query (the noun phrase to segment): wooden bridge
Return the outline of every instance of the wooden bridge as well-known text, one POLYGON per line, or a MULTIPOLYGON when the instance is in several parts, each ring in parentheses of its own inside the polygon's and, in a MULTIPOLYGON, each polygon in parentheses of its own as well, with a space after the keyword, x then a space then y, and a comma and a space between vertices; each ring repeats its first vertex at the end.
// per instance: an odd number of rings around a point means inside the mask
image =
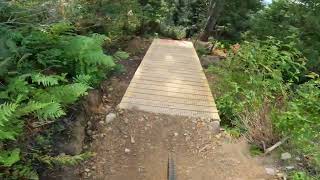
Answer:
POLYGON ((120 108, 127 109, 135 109, 149 112, 192 117, 211 118, 209 119, 219 120, 219 115, 206 78, 196 52, 193 46, 192 42, 184 41, 165 40, 155 39, 149 49, 134 76, 119 106, 120 108))

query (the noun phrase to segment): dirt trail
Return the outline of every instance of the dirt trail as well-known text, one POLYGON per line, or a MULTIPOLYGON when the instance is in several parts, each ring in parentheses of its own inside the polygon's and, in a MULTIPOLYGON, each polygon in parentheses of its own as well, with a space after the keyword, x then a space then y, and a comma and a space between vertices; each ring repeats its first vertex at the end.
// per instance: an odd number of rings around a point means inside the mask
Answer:
POLYGON ((162 180, 166 179, 168 153, 171 151, 175 158, 177 167, 177 175, 178 179, 189 180, 206 180, 241 179, 245 180, 254 179, 268 179, 261 161, 250 157, 247 145, 244 141, 239 141, 233 142, 226 133, 216 134, 212 132, 211 123, 204 120, 151 114, 142 112, 130 111, 118 112, 118 117, 111 123, 105 126, 100 127, 97 134, 99 134, 90 149, 98 153, 96 157, 86 165, 93 169, 88 179, 129 180, 162 180))

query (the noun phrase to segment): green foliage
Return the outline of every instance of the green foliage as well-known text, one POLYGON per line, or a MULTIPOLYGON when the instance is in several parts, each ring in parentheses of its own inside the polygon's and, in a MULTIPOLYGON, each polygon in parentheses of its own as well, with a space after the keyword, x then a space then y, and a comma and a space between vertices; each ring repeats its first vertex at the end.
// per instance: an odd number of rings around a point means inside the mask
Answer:
POLYGON ((303 0, 294 1, 288 0, 277 0, 267 7, 258 13, 251 17, 250 24, 250 30, 246 37, 247 38, 252 37, 262 39, 264 39, 269 36, 273 36, 287 43, 289 43, 293 41, 296 42, 296 46, 308 59, 307 63, 307 67, 311 72, 315 72, 319 73, 320 71, 319 67, 320 63, 319 59, 320 51, 320 42, 317 40, 320 38, 320 34, 318 30, 320 27, 320 22, 319 15, 320 9, 319 5, 314 5, 319 2, 316 0, 305 1, 303 0), (294 36, 293 40, 286 37, 291 37, 294 36))
POLYGON ((120 60, 127 60, 129 57, 130 56, 129 53, 128 53, 120 50, 116 52, 113 56, 115 59, 115 60, 119 61, 120 60))
POLYGON ((66 45, 65 50, 67 58, 73 58, 74 62, 75 70, 74 74, 88 74, 96 78, 103 78, 105 73, 113 67, 114 63, 111 56, 105 55, 101 47, 103 44, 106 37, 101 35, 94 34, 92 37, 81 36, 77 36, 71 39, 70 42, 66 45))
POLYGON ((285 136, 290 136, 292 143, 296 148, 295 150, 306 155, 316 163, 318 168, 320 165, 320 144, 317 143, 320 137, 320 79, 315 79, 300 85, 294 93, 288 102, 286 106, 286 110, 278 112, 274 115, 274 122, 278 130, 285 136))
POLYGON ((35 74, 31 76, 31 78, 33 83, 37 83, 38 85, 42 85, 46 87, 48 86, 52 86, 60 84, 59 83, 59 81, 66 81, 65 76, 67 74, 65 74, 61 76, 55 75, 46 76, 42 74, 38 73, 39 74, 35 74))
POLYGON ((259 147, 255 145, 251 145, 249 150, 251 155, 256 156, 262 155, 263 153, 263 152, 260 147, 259 147))
POLYGON ((78 155, 73 156, 67 155, 60 155, 55 157, 47 156, 48 155, 41 157, 40 156, 40 160, 45 163, 49 165, 51 168, 53 165, 64 166, 73 166, 79 164, 79 163, 92 157, 96 155, 95 154, 88 152, 87 153, 83 153, 78 155))
POLYGON ((162 25, 161 28, 160 32, 163 36, 178 40, 180 40, 184 38, 186 38, 186 28, 185 28, 182 26, 174 26, 162 25))
POLYGON ((211 66, 208 72, 216 74, 218 81, 214 84, 220 84, 216 87, 217 95, 217 104, 220 114, 223 123, 240 130, 241 133, 249 134, 255 143, 260 146, 262 141, 267 144, 273 144, 274 129, 281 136, 285 137, 290 136, 289 144, 297 154, 301 154, 309 158, 312 166, 319 173, 320 161, 320 149, 318 141, 320 137, 320 108, 320 89, 319 76, 315 73, 308 75, 311 80, 302 83, 300 79, 305 79, 304 75, 306 69, 303 56, 297 49, 295 43, 286 44, 273 38, 265 40, 256 40, 249 42, 243 42, 238 53, 234 54, 230 54, 226 61, 218 66, 211 66), (265 129, 260 133, 259 128, 265 129), (271 134, 267 135, 270 130, 271 134))
MULTIPOLYGON (((38 179, 37 173, 34 168, 25 149, 22 151, 21 145, 13 143, 20 141, 25 133, 26 124, 30 128, 43 128, 43 125, 57 121, 67 114, 68 106, 73 104, 80 98, 85 95, 92 85, 96 84, 114 69, 114 63, 111 57, 104 54, 102 47, 106 39, 106 36, 95 34, 88 36, 73 35, 74 27, 69 23, 62 22, 50 25, 46 27, 41 27, 22 29, 9 27, 0 27, 0 31, 5 33, 0 35, 0 40, 5 40, 6 44, 0 44, 2 48, 0 51, 0 64, 1 68, 0 75, 0 139, 2 145, 0 151, 0 165, 6 169, 5 173, 0 175, 5 179, 38 179)), ((77 162, 83 159, 86 155, 80 155, 72 160, 72 156, 68 157, 72 163, 77 162)), ((43 152, 39 151, 39 154, 51 153, 52 149, 46 149, 43 152)))
POLYGON ((220 92, 224 92, 223 95, 217 98, 217 104, 221 114, 225 123, 237 125, 242 124, 240 116, 247 111, 256 111, 261 107, 266 99, 273 101, 279 96, 286 96, 286 89, 290 83, 299 81, 299 74, 305 70, 303 64, 304 60, 299 52, 291 46, 285 45, 278 41, 272 38, 268 39, 270 40, 264 41, 244 42, 241 46, 239 53, 235 55, 231 55, 221 67, 212 67, 208 69, 212 72, 218 73, 222 80, 219 90, 220 92))
POLYGON ((15 150, 7 151, 2 151, 0 154, 0 164, 3 166, 8 167, 12 166, 12 165, 20 160, 20 150, 18 149, 13 149, 15 150))
POLYGON ((309 176, 304 172, 300 172, 302 171, 298 172, 295 172, 290 175, 290 179, 295 180, 315 180, 317 179, 309 176))

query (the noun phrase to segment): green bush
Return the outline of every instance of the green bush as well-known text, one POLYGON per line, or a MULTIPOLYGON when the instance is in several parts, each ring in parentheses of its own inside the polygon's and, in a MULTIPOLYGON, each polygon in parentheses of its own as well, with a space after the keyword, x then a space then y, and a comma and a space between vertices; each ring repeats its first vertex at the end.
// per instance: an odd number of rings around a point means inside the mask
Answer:
POLYGON ((224 92, 218 97, 217 102, 221 115, 226 122, 230 124, 239 123, 240 115, 246 111, 244 110, 253 111, 260 109, 266 99, 273 101, 280 96, 286 96, 286 90, 291 82, 298 82, 300 73, 304 71, 304 60, 301 56, 301 53, 292 47, 284 44, 272 38, 265 41, 242 42, 240 51, 235 55, 230 54, 227 60, 219 67, 210 66, 209 71, 215 73, 221 78, 220 86, 217 92, 224 92))
POLYGON ((186 38, 186 28, 182 26, 173 26, 165 25, 161 25, 160 34, 166 37, 172 38, 173 39, 180 40, 184 38, 186 38))
POLYGON ((273 145, 277 140, 277 136, 288 137, 290 146, 293 152, 308 157, 315 172, 319 172, 320 163, 320 147, 318 141, 320 137, 320 85, 319 76, 314 73, 308 76, 312 79, 302 84, 300 80, 304 76, 306 68, 304 63, 306 60, 296 48, 294 43, 286 44, 273 38, 262 41, 256 40, 252 42, 245 42, 241 44, 240 52, 234 54, 230 54, 226 61, 218 66, 211 66, 208 71, 215 74, 218 80, 215 84, 217 105, 220 112, 221 118, 223 123, 235 128, 248 135, 250 140, 261 147, 273 145))
POLYGON ((278 111, 274 115, 274 123, 280 133, 284 136, 289 136, 291 139, 290 143, 296 147, 292 150, 298 153, 302 153, 318 165, 313 167, 318 167, 318 171, 320 171, 320 145, 318 142, 320 138, 320 79, 315 79, 307 82, 298 86, 296 90, 292 94, 290 99, 287 103, 284 111, 278 111))

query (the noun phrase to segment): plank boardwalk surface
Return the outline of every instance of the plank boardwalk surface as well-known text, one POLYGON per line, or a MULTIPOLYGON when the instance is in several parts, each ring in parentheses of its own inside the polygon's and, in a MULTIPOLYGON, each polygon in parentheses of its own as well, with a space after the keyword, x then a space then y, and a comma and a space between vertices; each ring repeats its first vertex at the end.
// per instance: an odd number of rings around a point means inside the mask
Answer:
POLYGON ((197 117, 210 118, 215 120, 219 120, 219 115, 206 78, 196 52, 191 42, 185 41, 163 40, 155 39, 149 49, 134 76, 119 106, 121 109, 136 109, 149 112, 192 117, 197 117))

